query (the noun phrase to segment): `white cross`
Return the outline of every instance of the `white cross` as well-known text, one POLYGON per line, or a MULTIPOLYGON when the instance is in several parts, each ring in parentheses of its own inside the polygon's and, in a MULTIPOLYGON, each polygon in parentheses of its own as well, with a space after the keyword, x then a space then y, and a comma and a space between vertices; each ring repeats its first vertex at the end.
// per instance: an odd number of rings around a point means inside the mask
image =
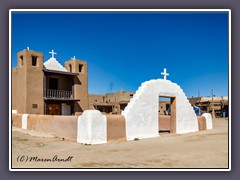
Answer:
POLYGON ((76 59, 75 56, 72 58, 70 59, 76 59))
POLYGON ((55 53, 53 49, 52 51, 48 53, 52 54, 52 58, 54 58, 54 54, 58 54, 56 52, 55 53))
POLYGON ((27 47, 27 50, 29 50, 29 47, 27 47))
POLYGON ((166 72, 166 68, 164 68, 164 72, 161 73, 161 75, 164 75, 164 80, 166 80, 166 76, 170 75, 166 72))

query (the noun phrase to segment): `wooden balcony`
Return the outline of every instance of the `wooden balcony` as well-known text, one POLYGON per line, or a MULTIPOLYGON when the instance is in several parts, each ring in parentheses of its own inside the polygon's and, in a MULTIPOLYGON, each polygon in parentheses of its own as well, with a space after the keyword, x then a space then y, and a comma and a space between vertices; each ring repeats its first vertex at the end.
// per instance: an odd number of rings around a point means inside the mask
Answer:
POLYGON ((72 91, 58 90, 50 89, 46 89, 44 92, 44 98, 51 99, 59 99, 66 100, 70 100, 74 99, 73 97, 73 93, 72 91))

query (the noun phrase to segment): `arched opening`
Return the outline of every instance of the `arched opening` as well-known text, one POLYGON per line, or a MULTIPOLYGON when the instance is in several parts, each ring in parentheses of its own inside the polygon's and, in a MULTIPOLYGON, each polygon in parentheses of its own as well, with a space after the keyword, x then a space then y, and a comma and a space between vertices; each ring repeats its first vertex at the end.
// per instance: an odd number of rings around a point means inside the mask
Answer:
POLYGON ((158 124, 159 132, 160 134, 167 133, 176 133, 176 97, 173 97, 159 96, 159 100, 158 117, 158 124))

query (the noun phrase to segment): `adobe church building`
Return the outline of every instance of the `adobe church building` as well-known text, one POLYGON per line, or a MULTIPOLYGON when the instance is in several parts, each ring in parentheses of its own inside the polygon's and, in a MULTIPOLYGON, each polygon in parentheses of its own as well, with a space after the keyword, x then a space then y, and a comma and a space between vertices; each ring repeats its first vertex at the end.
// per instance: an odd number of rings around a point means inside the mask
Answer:
POLYGON ((36 114, 59 115, 79 115, 85 110, 89 109, 88 90, 88 71, 87 62, 73 58, 70 60, 66 61, 64 67, 58 62, 54 56, 56 53, 51 50, 52 57, 45 62, 43 58, 43 53, 31 50, 28 48, 17 54, 18 67, 12 69, 12 110, 14 110, 18 113, 25 114, 36 114))
MULTIPOLYGON (((58 62, 54 56, 56 53, 51 50, 52 57, 45 62, 43 58, 43 53, 31 50, 29 48, 22 51, 17 54, 18 66, 12 69, 12 110, 18 113, 33 114, 60 115, 77 115, 82 114, 83 111, 88 109, 92 110, 96 109, 103 113, 110 114, 121 114, 132 98, 135 92, 127 92, 122 89, 118 92, 103 94, 88 94, 88 67, 87 62, 73 58, 65 62, 65 68, 58 62)), ((160 109, 159 110, 161 114, 166 114, 169 104, 170 103, 161 101, 159 105, 160 109)))

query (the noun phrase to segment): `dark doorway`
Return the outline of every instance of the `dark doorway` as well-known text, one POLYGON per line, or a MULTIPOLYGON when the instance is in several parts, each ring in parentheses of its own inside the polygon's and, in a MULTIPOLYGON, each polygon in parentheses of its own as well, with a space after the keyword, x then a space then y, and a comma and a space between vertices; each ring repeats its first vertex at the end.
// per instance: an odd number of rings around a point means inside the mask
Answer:
POLYGON ((100 112, 104 112, 108 114, 112 112, 113 108, 112 110, 112 106, 95 106, 95 109, 99 110, 100 112))
POLYGON ((159 108, 158 115, 159 129, 159 133, 176 133, 176 98, 174 97, 159 97, 159 108))
POLYGON ((57 90, 58 88, 58 78, 49 78, 49 89, 53 89, 57 90))
POLYGON ((121 112, 124 111, 124 110, 128 104, 127 103, 125 104, 120 104, 120 110, 121 112))
POLYGON ((49 115, 61 115, 61 104, 48 104, 47 107, 46 114, 49 115))

